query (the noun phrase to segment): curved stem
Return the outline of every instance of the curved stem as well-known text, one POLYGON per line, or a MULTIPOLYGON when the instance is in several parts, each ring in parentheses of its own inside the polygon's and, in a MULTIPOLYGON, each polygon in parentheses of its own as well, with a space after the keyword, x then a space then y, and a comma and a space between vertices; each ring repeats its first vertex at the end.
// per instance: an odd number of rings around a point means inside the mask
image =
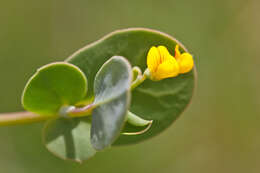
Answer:
POLYGON ((21 124, 30 123, 38 122, 47 120, 51 118, 53 118, 56 116, 47 116, 39 115, 29 112, 15 112, 11 113, 0 113, 0 126, 15 125, 21 124))
MULTIPOLYGON (((149 75, 149 71, 147 68, 143 74, 140 72, 138 74, 135 80, 132 82, 131 89, 132 91, 134 89, 146 80, 149 75)), ((133 69, 133 72, 137 71, 134 67, 133 69)))
POLYGON ((138 66, 134 66, 132 69, 133 77, 133 81, 135 81, 137 77, 142 75, 142 71, 141 70, 138 66))

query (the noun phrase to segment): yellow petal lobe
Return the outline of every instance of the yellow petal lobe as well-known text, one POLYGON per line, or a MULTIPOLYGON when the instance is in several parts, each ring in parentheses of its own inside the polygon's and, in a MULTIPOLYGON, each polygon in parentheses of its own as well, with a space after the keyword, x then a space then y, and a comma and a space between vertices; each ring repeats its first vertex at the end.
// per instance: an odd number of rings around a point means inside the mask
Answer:
POLYGON ((193 59, 191 55, 188 53, 183 53, 177 60, 178 63, 180 67, 180 71, 179 72, 183 74, 183 73, 187 73, 187 72, 191 71, 194 65, 193 59))
POLYGON ((179 50, 179 45, 177 44, 175 48, 175 58, 178 59, 181 55, 180 51, 179 50))
POLYGON ((148 68, 150 71, 151 72, 155 72, 158 67, 160 63, 160 56, 159 52, 157 48, 153 46, 154 47, 151 47, 148 53, 147 58, 147 64, 148 68))
POLYGON ((158 50, 160 55, 160 63, 164 63, 163 62, 168 60, 172 57, 171 56, 168 50, 165 46, 158 46, 158 50))
POLYGON ((161 80, 163 79, 177 76, 179 73, 179 65, 175 59, 171 56, 169 56, 167 61, 165 61, 159 65, 157 70, 153 75, 154 80, 161 80))

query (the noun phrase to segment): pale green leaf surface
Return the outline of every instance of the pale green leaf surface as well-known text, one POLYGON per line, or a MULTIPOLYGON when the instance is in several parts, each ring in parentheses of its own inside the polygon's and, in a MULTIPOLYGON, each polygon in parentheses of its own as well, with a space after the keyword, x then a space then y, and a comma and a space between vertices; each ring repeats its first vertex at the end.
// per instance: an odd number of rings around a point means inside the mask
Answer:
POLYGON ((145 126, 149 124, 150 122, 151 124, 151 120, 145 120, 129 111, 127 113, 127 122, 132 125, 135 126, 145 126))
POLYGON ((88 159, 93 156, 96 152, 92 146, 90 140, 90 136, 91 122, 88 118, 74 119, 59 118, 59 119, 50 120, 46 124, 43 133, 43 139, 44 143, 49 151, 55 155, 65 160, 72 160, 80 163, 88 159))
POLYGON ((151 128, 153 120, 146 120, 132 113, 133 112, 128 111, 127 113, 127 117, 125 125, 123 131, 122 130, 121 134, 130 136, 131 135, 138 135, 142 134, 146 132, 151 128))
POLYGON ((127 111, 129 107, 130 97, 130 91, 132 76, 131 66, 125 58, 117 56, 114 56, 103 65, 100 70, 97 74, 95 78, 94 85, 94 89, 95 97, 94 104, 99 105, 93 110, 92 115, 91 140, 92 145, 95 149, 100 150, 104 149, 112 144, 116 139, 119 135, 123 125, 125 121, 127 111))

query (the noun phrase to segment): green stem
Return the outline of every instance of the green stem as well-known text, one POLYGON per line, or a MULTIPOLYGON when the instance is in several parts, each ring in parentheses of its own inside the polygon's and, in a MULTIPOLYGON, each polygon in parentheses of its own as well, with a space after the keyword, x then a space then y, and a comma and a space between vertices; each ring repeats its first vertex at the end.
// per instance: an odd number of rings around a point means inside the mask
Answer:
POLYGON ((133 81, 135 81, 137 77, 138 76, 142 75, 142 71, 141 70, 138 66, 134 66, 132 69, 133 77, 133 81))
POLYGON ((61 116, 67 117, 69 118, 73 118, 87 116, 91 115, 92 109, 93 111, 94 106, 90 104, 84 107, 79 108, 75 108, 72 110, 68 112, 66 112, 67 114, 66 116, 62 115, 40 115, 30 112, 22 112, 4 113, 0 113, 0 126, 16 125, 23 124, 39 122, 44 121, 61 116))
MULTIPOLYGON (((43 121, 60 116, 58 115, 40 115, 29 112, 14 112, 12 113, 0 113, 0 126, 16 125, 20 124, 33 123, 43 121)), ((66 106, 64 111, 63 109, 62 111, 62 115, 59 115, 61 116, 67 117, 69 118, 82 117, 91 115, 92 111, 95 107, 95 106, 96 105, 90 104, 83 107, 74 107, 72 110, 71 108, 66 110, 66 106)), ((143 74, 142 73, 139 67, 133 67, 133 72, 136 76, 134 81, 132 82, 131 89, 132 90, 134 89, 146 80, 147 77, 149 77, 149 71, 147 68, 143 74)))
POLYGON ((51 118, 53 118, 56 116, 47 116, 39 115, 29 112, 16 112, 12 113, 1 113, 0 116, 0 126, 16 125, 20 124, 33 123, 47 120, 51 118))
MULTIPOLYGON (((149 75, 149 71, 147 68, 143 74, 142 74, 140 71, 136 77, 136 79, 132 82, 131 89, 131 90, 135 90, 134 89, 145 81, 149 75)), ((138 67, 134 67, 133 69, 133 73, 136 73, 138 67)))

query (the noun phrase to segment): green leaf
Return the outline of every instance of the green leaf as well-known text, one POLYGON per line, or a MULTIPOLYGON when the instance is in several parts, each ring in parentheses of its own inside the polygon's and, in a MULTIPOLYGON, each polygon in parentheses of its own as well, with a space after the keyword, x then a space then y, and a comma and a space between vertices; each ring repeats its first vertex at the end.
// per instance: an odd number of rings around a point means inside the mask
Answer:
POLYGON ((145 126, 151 123, 151 120, 145 120, 136 115, 129 111, 128 110, 127 117, 127 122, 135 126, 145 126))
POLYGON ((138 136, 144 133, 149 133, 150 128, 151 128, 153 123, 152 122, 154 121, 150 121, 146 126, 136 126, 132 124, 131 124, 128 122, 125 123, 124 128, 121 132, 121 135, 124 136, 134 136, 138 135, 138 136))
POLYGON ((124 127, 124 129, 121 133, 121 134, 126 135, 139 135, 144 133, 147 132, 150 128, 152 124, 153 120, 145 120, 136 115, 129 111, 127 113, 127 121, 124 127), (139 129, 138 131, 136 130, 139 129))
POLYGON ((91 123, 88 118, 74 119, 59 118, 59 119, 50 120, 47 122, 43 131, 43 139, 44 143, 49 151, 55 155, 63 159, 75 161, 80 163, 88 159, 93 156, 96 152, 92 146, 90 140, 90 135, 91 123))
POLYGON ((81 100, 85 97, 87 89, 87 80, 83 72, 76 66, 68 63, 62 62, 57 62, 46 65, 41 68, 37 70, 36 74, 34 74, 28 82, 24 90, 22 98, 22 102, 25 109, 29 111, 37 113, 43 115, 53 115, 57 114, 62 105, 73 105, 81 100))
MULTIPOLYGON (((121 135, 115 143, 118 144, 127 144, 139 142, 157 135, 171 125, 180 115, 189 104, 192 96, 195 83, 195 67, 192 71, 186 74, 179 75, 178 77, 165 79, 158 82, 147 80, 141 85, 136 88, 132 93, 132 101, 130 111, 144 119, 149 120, 153 120, 153 125, 146 133, 134 136, 125 136, 121 135)), ((188 52, 183 45, 174 38, 166 34, 154 30, 139 28, 133 28, 131 29, 119 30, 108 35, 94 43, 91 44, 81 49, 69 57, 67 61, 79 67, 89 79, 89 91, 87 95, 87 99, 94 98, 94 91, 93 87, 95 75, 100 67, 111 57, 115 55, 118 55, 126 57, 132 66, 139 66, 143 71, 147 68, 146 61, 146 57, 149 50, 152 46, 165 45, 173 55, 176 44, 180 44, 180 52, 188 52)))
POLYGON ((125 58, 117 56, 114 56, 103 65, 97 74, 95 78, 94 85, 94 89, 95 97, 94 104, 98 106, 93 110, 92 115, 91 140, 92 145, 95 149, 100 150, 110 146, 116 139, 119 135, 123 125, 125 121, 126 114, 129 107, 130 97, 130 91, 132 76, 131 66, 125 58))

